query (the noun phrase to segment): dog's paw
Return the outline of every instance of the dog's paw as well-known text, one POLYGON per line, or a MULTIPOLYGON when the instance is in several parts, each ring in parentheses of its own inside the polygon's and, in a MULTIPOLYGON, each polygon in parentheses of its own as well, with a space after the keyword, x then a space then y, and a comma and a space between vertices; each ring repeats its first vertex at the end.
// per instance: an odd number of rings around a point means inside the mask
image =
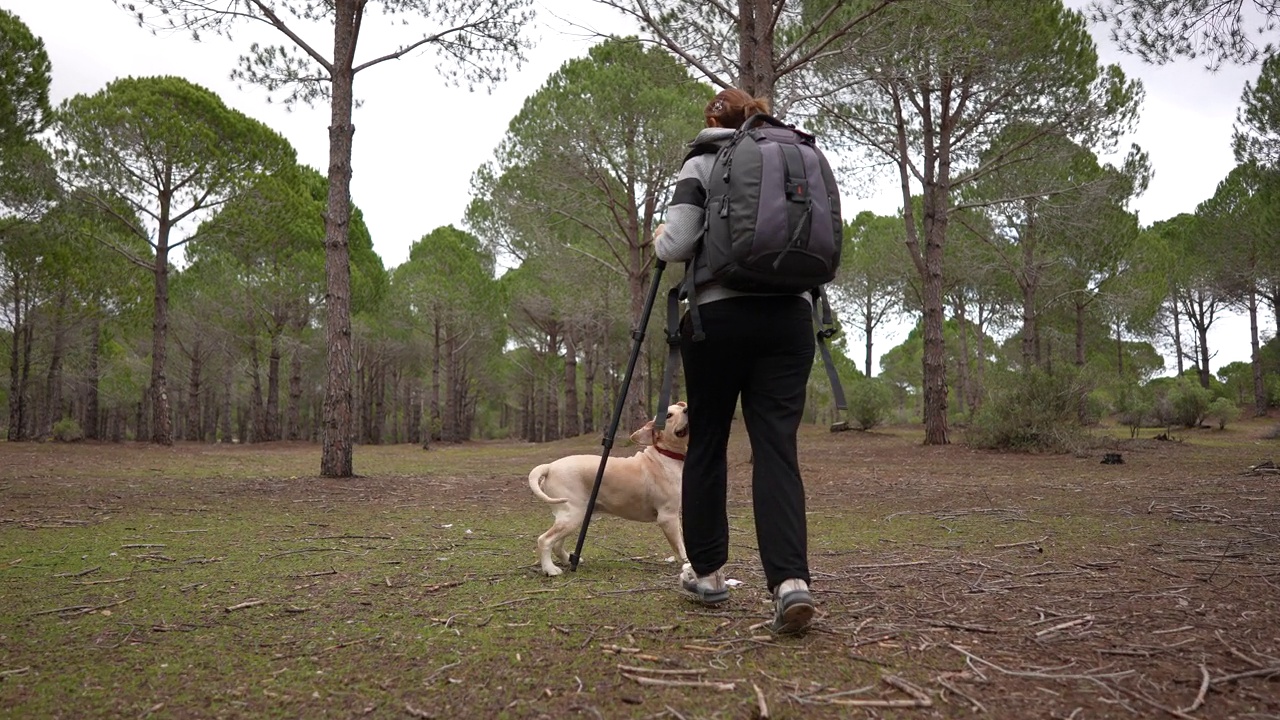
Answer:
POLYGON ((547 576, 552 577, 557 576, 563 574, 564 570, 562 568, 555 566, 548 567, 543 567, 543 571, 547 576))

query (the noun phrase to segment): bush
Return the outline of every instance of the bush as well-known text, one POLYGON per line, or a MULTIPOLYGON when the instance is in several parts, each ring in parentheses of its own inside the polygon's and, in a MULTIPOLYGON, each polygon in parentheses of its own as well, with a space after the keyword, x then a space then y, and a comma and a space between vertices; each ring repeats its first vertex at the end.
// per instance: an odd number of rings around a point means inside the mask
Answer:
POLYGON ((73 442, 82 440, 84 436, 82 429, 76 421, 70 418, 63 418, 53 425, 52 430, 54 440, 60 442, 73 442))
POLYGON ((1227 398, 1218 398, 1211 403, 1206 411, 1205 416, 1210 419, 1216 420, 1220 430, 1224 430, 1228 422, 1235 422, 1239 417, 1240 411, 1236 404, 1227 398))
POLYGON ((1178 378, 1176 384, 1167 392, 1166 399, 1168 403, 1166 424, 1171 425, 1176 424, 1188 427, 1198 427, 1205 418, 1213 399, 1212 391, 1187 378, 1178 378))
POLYGON ((884 423, 891 415, 894 403, 893 392, 883 381, 875 378, 862 378, 852 383, 848 390, 847 397, 849 417, 861 430, 869 430, 884 423))
POLYGON ((1028 371, 1006 374, 997 385, 998 389, 976 414, 969 432, 968 442, 978 447, 1002 449, 1066 452, 1078 446, 1085 435, 1079 423, 1080 403, 1089 391, 1080 374, 1069 369, 1052 375, 1036 367, 1028 371))
POLYGON ((1139 430, 1147 420, 1151 419, 1155 413, 1155 408, 1148 393, 1138 388, 1130 387, 1122 389, 1119 393, 1115 408, 1119 422, 1130 429, 1130 438, 1136 438, 1139 430))

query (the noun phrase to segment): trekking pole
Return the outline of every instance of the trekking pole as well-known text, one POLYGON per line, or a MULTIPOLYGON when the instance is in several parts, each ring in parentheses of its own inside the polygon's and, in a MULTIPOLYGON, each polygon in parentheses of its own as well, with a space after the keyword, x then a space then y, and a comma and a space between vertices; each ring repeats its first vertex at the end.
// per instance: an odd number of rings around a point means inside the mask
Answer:
POLYGON ((580 530, 575 550, 570 556, 570 570, 576 572, 590 521, 596 503, 609 455, 626 401, 632 376, 645 335, 647 326, 666 262, 659 259, 656 263, 653 276, 638 328, 633 330, 632 336, 635 340, 626 369, 611 421, 602 441, 603 450, 584 518, 580 530))

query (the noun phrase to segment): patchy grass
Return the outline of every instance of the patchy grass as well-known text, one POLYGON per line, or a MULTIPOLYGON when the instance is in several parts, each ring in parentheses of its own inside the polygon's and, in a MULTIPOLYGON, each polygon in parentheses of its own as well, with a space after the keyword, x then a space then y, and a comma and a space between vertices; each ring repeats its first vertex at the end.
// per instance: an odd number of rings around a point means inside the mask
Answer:
POLYGON ((1062 717, 1139 716, 1260 717, 1280 713, 1280 695, 1265 671, 1278 665, 1280 515, 1273 476, 1240 474, 1280 445, 1258 439, 1262 424, 1239 423, 1237 431, 1191 433, 1183 442, 1119 441, 1125 465, 1103 467, 1094 456, 1011 455, 919 446, 917 428, 837 435, 806 427, 801 448, 809 502, 810 552, 820 613, 816 627, 802 638, 774 638, 761 627, 770 615, 748 496, 750 465, 740 429, 731 456, 731 577, 742 582, 726 605, 709 611, 683 598, 658 528, 599 516, 592 523, 580 571, 549 580, 537 573, 533 540, 550 522, 550 512, 529 495, 524 479, 530 466, 564 454, 599 452, 598 438, 583 438, 546 445, 479 443, 424 451, 410 446, 359 448, 352 480, 316 479, 319 450, 307 444, 239 447, 0 444, 0 705, 14 717, 744 718, 758 715, 762 696, 772 717, 1062 717))

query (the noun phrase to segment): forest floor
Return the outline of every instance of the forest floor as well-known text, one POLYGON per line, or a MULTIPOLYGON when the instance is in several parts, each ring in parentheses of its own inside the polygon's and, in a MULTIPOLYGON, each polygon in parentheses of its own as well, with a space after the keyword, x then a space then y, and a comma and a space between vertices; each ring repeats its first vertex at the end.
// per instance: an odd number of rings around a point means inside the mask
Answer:
POLYGON ((803 637, 772 637, 766 629, 770 608, 755 546, 745 433, 737 429, 731 455, 731 600, 714 611, 693 604, 676 588, 677 569, 657 526, 596 517, 578 571, 549 579, 538 574, 533 542, 552 517, 526 488, 529 468, 564 454, 600 452, 598 436, 547 444, 477 443, 423 450, 410 446, 356 448, 356 479, 318 479, 319 449, 312 445, 218 446, 0 444, 0 716, 20 718, 847 718, 1280 718, 1280 475, 1249 468, 1280 455, 1274 419, 1178 433, 1175 441, 1131 440, 1120 430, 1077 455, 996 454, 956 445, 924 448, 915 429, 838 433, 805 426, 800 439, 818 620, 803 637), (1124 464, 1100 464, 1104 452, 1121 452, 1124 464))

